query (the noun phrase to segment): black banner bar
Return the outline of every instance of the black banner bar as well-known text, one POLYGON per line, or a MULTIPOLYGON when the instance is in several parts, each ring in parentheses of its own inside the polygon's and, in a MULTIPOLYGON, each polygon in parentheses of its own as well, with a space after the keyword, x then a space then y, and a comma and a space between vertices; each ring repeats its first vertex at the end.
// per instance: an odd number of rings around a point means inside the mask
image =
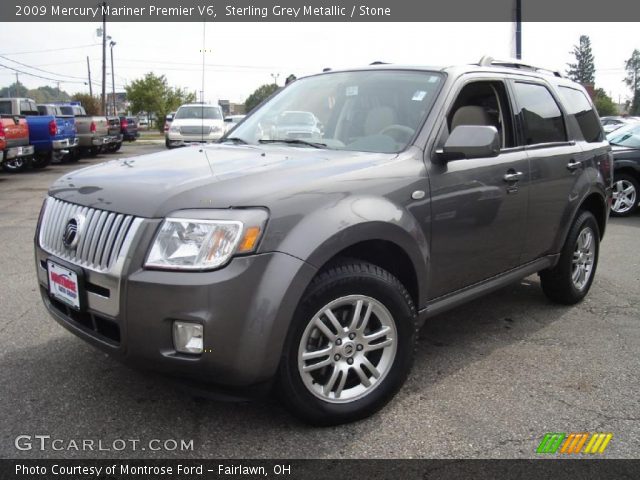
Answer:
POLYGON ((277 460, 95 460, 0 460, 0 479, 41 480, 45 479, 74 480, 104 479, 115 480, 143 479, 204 480, 223 478, 231 480, 273 478, 295 480, 299 479, 366 480, 388 479, 411 480, 447 479, 466 480, 573 478, 582 479, 636 478, 640 468, 640 460, 567 459, 514 460, 277 460))
MULTIPOLYGON (((109 22, 203 22, 383 22, 500 21, 507 22, 515 20, 516 0, 309 0, 308 2, 297 0, 113 0, 107 1, 107 10, 103 12, 101 2, 81 0, 16 0, 0 2, 0 18, 5 22, 100 22, 104 12, 109 22)), ((631 22, 640 20, 640 2, 625 0, 522 0, 522 22, 631 22)))

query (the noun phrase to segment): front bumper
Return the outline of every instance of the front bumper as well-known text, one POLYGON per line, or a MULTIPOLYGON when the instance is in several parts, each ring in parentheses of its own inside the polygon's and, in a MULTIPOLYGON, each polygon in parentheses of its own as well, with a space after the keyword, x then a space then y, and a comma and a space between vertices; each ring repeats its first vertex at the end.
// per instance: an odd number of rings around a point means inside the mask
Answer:
MULTIPOLYGON (((48 296, 46 262, 48 258, 64 265, 69 263, 51 255, 36 245, 36 266, 42 299, 49 312, 57 322, 79 337, 131 365, 189 379, 230 387, 246 387, 268 381, 276 372, 286 334, 295 309, 305 287, 316 273, 315 267, 285 253, 267 253, 235 258, 224 268, 209 272, 170 272, 142 269, 145 252, 128 255, 126 261, 120 264, 123 273, 114 277, 113 272, 97 272, 82 268, 86 286, 86 308, 84 312, 76 312, 48 296), (176 319, 204 324, 204 353, 198 356, 181 354, 174 350, 171 326, 176 319)), ((137 233, 133 244, 148 244, 156 230, 157 222, 150 222, 137 233)))
POLYGON ((190 143, 211 143, 216 142, 223 136, 223 132, 222 131, 218 132, 212 133, 205 135, 201 135, 197 134, 193 135, 182 134, 178 132, 169 132, 166 136, 167 140, 173 145, 180 145, 190 143))
POLYGON ((28 145, 26 146, 20 146, 7 148, 4 152, 4 160, 10 160, 16 158, 31 156, 34 154, 34 145, 28 145))
POLYGON ((53 151, 60 150, 66 150, 77 147, 79 144, 79 137, 75 137, 71 139, 67 138, 60 140, 53 140, 53 151))

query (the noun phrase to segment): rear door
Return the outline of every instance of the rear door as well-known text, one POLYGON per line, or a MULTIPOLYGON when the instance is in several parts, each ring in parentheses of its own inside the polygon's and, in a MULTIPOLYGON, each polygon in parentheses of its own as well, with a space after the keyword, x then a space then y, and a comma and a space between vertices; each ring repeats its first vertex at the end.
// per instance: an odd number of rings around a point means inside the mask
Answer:
POLYGON ((526 237, 522 259, 522 264, 548 254, 556 253, 560 247, 565 227, 571 220, 572 205, 579 200, 578 183, 585 158, 582 150, 575 140, 569 135, 566 118, 561 105, 553 89, 542 80, 534 79, 513 80, 511 84, 516 104, 516 116, 518 128, 518 142, 525 150, 529 158, 530 172, 529 201, 527 211, 526 237))
POLYGON ((429 176, 431 191, 431 282, 430 299, 436 298, 482 281, 518 266, 522 251, 525 230, 529 183, 528 157, 524 149, 516 144, 515 124, 509 91, 504 80, 500 78, 486 78, 478 75, 459 81, 449 101, 435 148, 442 148, 449 134, 457 125, 478 125, 495 126, 501 137, 501 150, 499 156, 443 162, 433 155, 429 167, 429 176))

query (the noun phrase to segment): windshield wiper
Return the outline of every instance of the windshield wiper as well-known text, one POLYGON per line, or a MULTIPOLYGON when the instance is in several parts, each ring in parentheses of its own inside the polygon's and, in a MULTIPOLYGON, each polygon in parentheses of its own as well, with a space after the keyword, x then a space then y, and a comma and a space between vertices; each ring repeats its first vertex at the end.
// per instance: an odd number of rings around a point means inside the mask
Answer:
POLYGON ((312 142, 300 139, 259 139, 259 143, 263 144, 266 143, 281 143, 302 145, 309 146, 316 148, 326 148, 327 146, 326 144, 317 142, 312 142))
POLYGON ((226 141, 232 142, 235 144, 241 144, 246 145, 247 143, 246 141, 239 137, 229 137, 222 139, 222 142, 228 142, 226 141))

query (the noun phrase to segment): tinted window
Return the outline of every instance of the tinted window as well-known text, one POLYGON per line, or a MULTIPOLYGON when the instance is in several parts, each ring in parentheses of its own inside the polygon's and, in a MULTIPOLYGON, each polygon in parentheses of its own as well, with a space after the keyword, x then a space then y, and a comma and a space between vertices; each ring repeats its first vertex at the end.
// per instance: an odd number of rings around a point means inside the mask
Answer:
POLYGON ((73 109, 71 106, 61 106, 60 109, 64 115, 72 115, 74 114, 73 109))
POLYGON ((39 115, 38 110, 35 103, 30 101, 25 100, 21 100, 20 103, 20 113, 23 115, 39 115))
POLYGON ((592 107, 585 94, 581 91, 566 87, 560 87, 559 90, 566 110, 577 122, 584 138, 588 142, 600 142, 603 138, 602 130, 598 116, 592 107))
POLYGON ((11 102, 9 101, 0 101, 0 114, 12 114, 11 102))
POLYGON ((561 111, 548 89, 545 86, 518 82, 515 85, 515 91, 520 110, 519 115, 523 124, 525 145, 558 142, 562 142, 567 140, 565 127, 561 111))
POLYGON ((180 107, 175 115, 175 119, 222 119, 222 115, 220 109, 216 107, 196 106, 188 106, 186 107, 180 107))

